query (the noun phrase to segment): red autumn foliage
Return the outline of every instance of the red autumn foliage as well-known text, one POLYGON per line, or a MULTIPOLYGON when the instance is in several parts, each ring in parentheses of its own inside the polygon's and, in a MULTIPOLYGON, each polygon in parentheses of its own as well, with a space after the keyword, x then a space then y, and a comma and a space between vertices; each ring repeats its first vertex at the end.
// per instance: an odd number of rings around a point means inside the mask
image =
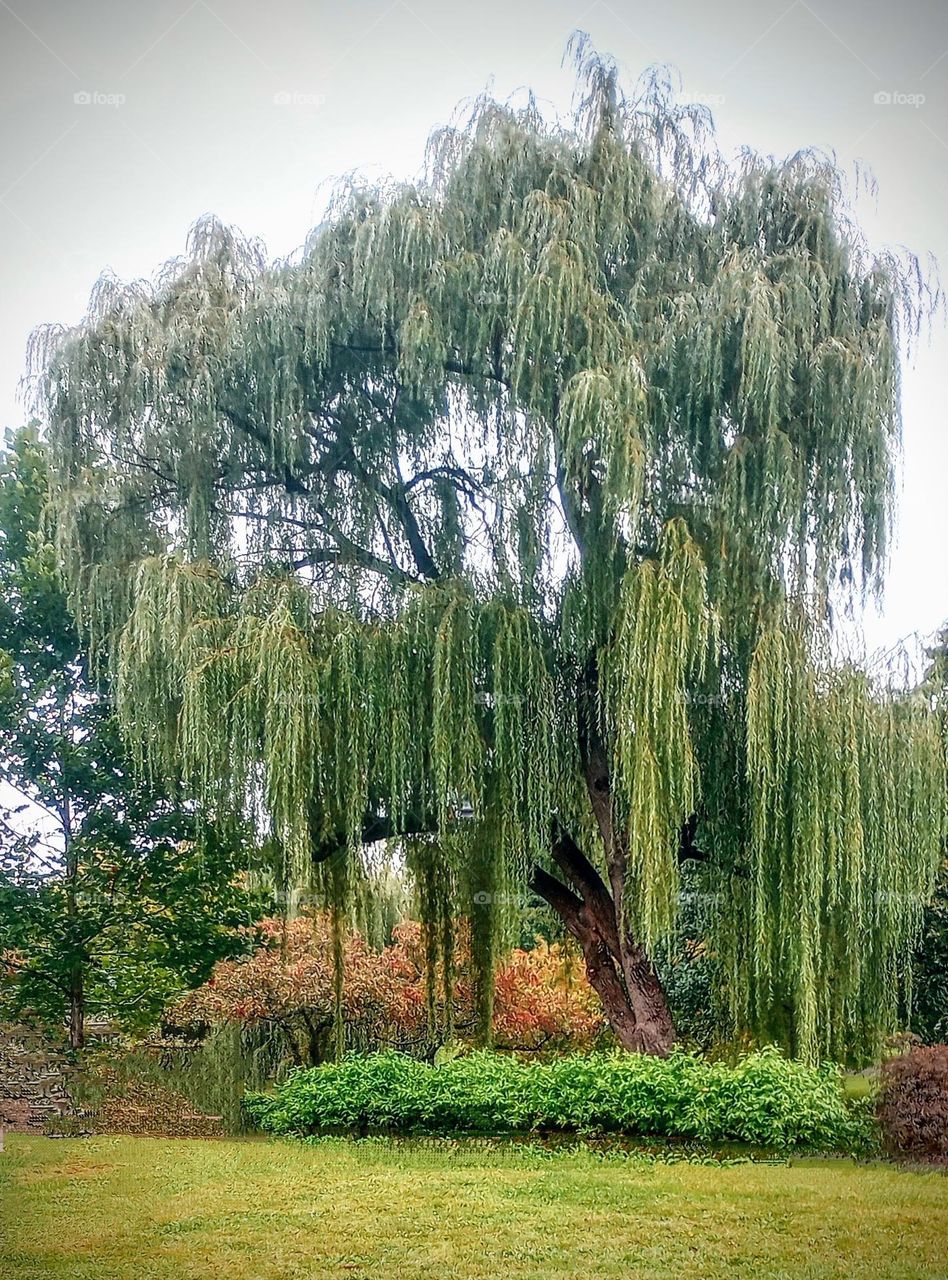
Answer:
POLYGON ((948 1043, 917 1048, 884 1062, 878 1103, 878 1115, 885 1143, 892 1154, 919 1160, 948 1163, 948 1043))
MULTIPOLYGON (((332 1038, 334 994, 331 928, 327 916, 290 921, 270 920, 262 922, 263 942, 247 959, 218 962, 209 981, 183 998, 169 1013, 167 1020, 173 1027, 198 1029, 227 1021, 268 1025, 284 1034, 289 1054, 298 1062, 318 1062, 327 1055, 332 1038)), ((501 1049, 586 1048, 606 1034, 605 1023, 595 996, 573 956, 563 946, 539 941, 533 951, 515 950, 497 970, 493 1024, 494 1044, 501 1049)), ((360 934, 350 930, 344 939, 345 973, 343 1012, 349 1046, 368 1050, 387 1046, 425 1053, 430 1049, 422 927, 410 921, 397 927, 393 942, 378 952, 369 947, 360 934)), ((458 1037, 472 1034, 475 1023, 473 988, 463 953, 459 958, 455 998, 455 1020, 458 1037)))
POLYGON ((496 972, 493 1026, 494 1045, 499 1048, 534 1049, 546 1047, 577 1050, 589 1048, 608 1032, 600 1002, 586 980, 581 963, 559 943, 549 944, 539 938, 532 950, 513 950, 496 972))

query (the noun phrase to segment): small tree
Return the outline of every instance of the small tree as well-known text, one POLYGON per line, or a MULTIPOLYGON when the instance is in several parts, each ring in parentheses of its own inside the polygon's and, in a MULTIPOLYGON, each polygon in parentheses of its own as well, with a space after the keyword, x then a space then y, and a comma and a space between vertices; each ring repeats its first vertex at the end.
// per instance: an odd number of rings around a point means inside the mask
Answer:
POLYGON ((81 1047, 87 1010, 126 1021, 148 1022, 173 993, 204 978, 218 956, 233 954, 246 944, 239 929, 252 921, 261 903, 241 884, 251 845, 248 829, 201 827, 192 808, 174 801, 166 790, 135 777, 109 702, 91 679, 59 578, 52 548, 43 536, 42 515, 48 496, 47 453, 33 428, 16 433, 0 460, 0 653, 4 658, 4 684, 0 692, 0 773, 4 807, 0 814, 0 1007, 12 1014, 30 1011, 61 1025, 67 1015, 71 1045, 81 1047))
POLYGON ((433 135, 425 179, 413 185, 346 184, 299 256, 268 264, 259 246, 207 219, 153 286, 102 281, 80 326, 37 335, 34 366, 56 460, 59 543, 78 613, 112 663, 120 714, 147 768, 187 779, 216 810, 266 811, 295 880, 312 875, 341 910, 367 844, 389 836, 404 840, 450 983, 452 919, 470 913, 485 973, 528 881, 583 947, 587 972, 621 1044, 665 1054, 676 1030, 651 957, 674 925, 682 861, 700 860, 717 912, 716 941, 736 1019, 809 1055, 873 1047, 894 1014, 895 974, 931 885, 944 819, 943 750, 925 700, 891 693, 853 665, 831 660, 831 606, 880 586, 899 433, 899 341, 917 328, 927 295, 917 268, 868 251, 845 209, 839 173, 819 154, 722 162, 701 108, 681 109, 660 76, 624 97, 614 67, 578 41, 581 96, 571 125, 547 124, 531 97, 518 106, 479 100, 466 123, 433 135))

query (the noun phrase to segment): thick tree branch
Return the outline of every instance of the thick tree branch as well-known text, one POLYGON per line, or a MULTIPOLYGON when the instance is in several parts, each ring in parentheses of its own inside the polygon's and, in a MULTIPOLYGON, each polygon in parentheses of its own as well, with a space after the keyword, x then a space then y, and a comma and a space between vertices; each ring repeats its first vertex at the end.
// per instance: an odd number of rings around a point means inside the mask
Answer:
POLYGON ((582 948, 587 978, 599 996, 616 1037, 624 1047, 634 1050, 642 1049, 641 1037, 629 995, 622 982, 620 967, 615 962, 608 943, 599 928, 594 913, 584 901, 538 865, 533 872, 531 883, 535 891, 549 903, 582 948))
MULTIPOLYGON (((415 813, 404 815, 396 825, 388 815, 371 813, 365 816, 360 835, 360 843, 364 846, 389 838, 417 835, 434 835, 439 831, 435 816, 415 813)), ((345 832, 338 831, 313 843, 311 855, 313 863, 321 863, 344 851, 348 843, 345 832)))
MULTIPOLYGON (((263 449, 269 451, 271 447, 271 443, 265 432, 256 427, 247 416, 230 407, 220 405, 220 411, 235 428, 251 438, 263 449)), ((280 472, 280 480, 287 492, 296 495, 309 495, 310 491, 294 473, 289 466, 284 466, 280 472)))
POLYGON ((614 957, 621 962, 621 951, 614 903, 602 878, 570 836, 563 832, 558 832, 552 846, 552 858, 571 884, 582 896, 583 902, 596 919, 596 923, 614 957))

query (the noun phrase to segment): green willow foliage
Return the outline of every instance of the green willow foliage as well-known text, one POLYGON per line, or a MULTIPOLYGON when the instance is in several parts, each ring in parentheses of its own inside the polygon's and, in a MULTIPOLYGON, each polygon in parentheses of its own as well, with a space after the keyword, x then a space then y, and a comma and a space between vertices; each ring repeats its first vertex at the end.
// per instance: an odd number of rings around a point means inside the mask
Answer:
POLYGON ((891 1017, 895 973, 931 884, 944 817, 944 755, 925 705, 828 660, 829 599, 877 590, 884 564, 899 436, 899 344, 916 332, 931 297, 916 264, 869 253, 847 213, 839 173, 819 154, 721 161, 704 111, 675 107, 671 86, 655 75, 624 96, 615 70, 577 42, 581 91, 574 121, 551 125, 530 98, 511 106, 481 98, 463 121, 432 136, 424 178, 412 185, 345 183, 302 252, 283 262, 209 218, 193 228, 186 257, 168 264, 153 284, 102 280, 80 325, 36 334, 33 367, 58 462, 57 533, 75 608, 113 669, 123 721, 144 766, 185 777, 214 810, 239 808, 273 827, 296 881, 313 874, 340 905, 352 893, 368 838, 405 835, 428 920, 431 952, 450 966, 452 918, 470 913, 485 974, 533 859, 546 860, 554 814, 590 850, 596 830, 582 768, 583 738, 601 736, 609 760, 616 839, 629 844, 622 917, 647 946, 667 936, 676 915, 679 829, 695 813, 736 1012, 808 1054, 874 1043, 891 1017))

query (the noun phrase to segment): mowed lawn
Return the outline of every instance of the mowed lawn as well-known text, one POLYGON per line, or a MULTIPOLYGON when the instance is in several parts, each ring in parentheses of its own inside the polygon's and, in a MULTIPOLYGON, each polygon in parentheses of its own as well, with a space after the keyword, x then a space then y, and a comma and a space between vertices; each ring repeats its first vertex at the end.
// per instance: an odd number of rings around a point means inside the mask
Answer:
POLYGON ((454 1277, 512 1280, 563 1277, 605 1278, 828 1277, 944 1280, 948 1273, 948 1176, 842 1161, 796 1161, 788 1165, 708 1165, 599 1158, 589 1153, 512 1153, 438 1145, 396 1148, 376 1143, 227 1141, 115 1138, 56 1140, 10 1135, 0 1159, 0 1275, 6 1280, 120 1280, 154 1277, 169 1280, 285 1280, 308 1277, 390 1280, 454 1277))

